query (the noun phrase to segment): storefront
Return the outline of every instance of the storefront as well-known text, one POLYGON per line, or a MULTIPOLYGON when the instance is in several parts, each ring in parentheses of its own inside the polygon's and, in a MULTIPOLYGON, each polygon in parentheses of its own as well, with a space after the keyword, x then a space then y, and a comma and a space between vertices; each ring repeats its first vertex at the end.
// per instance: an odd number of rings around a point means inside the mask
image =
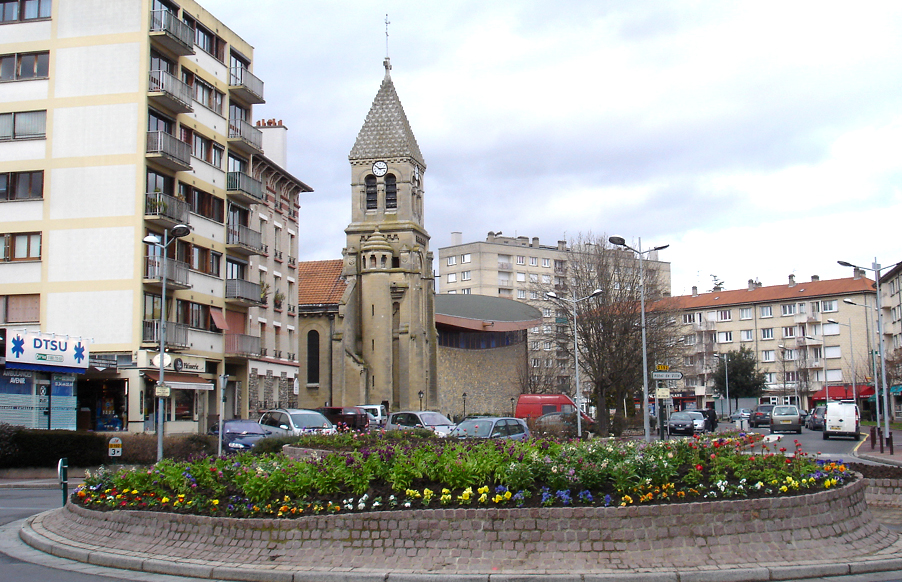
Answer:
POLYGON ((5 363, 0 369, 0 422, 37 429, 54 429, 77 430, 77 400, 76 375, 84 374, 88 364, 89 352, 88 343, 81 338, 25 330, 17 331, 7 329, 5 363))

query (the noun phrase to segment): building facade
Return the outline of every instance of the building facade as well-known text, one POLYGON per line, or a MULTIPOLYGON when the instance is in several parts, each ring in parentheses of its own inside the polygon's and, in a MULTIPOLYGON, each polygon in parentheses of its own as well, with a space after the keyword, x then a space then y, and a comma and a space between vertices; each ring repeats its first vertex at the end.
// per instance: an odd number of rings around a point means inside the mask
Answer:
MULTIPOLYGON (((252 123, 254 106, 263 103, 263 82, 253 75, 253 47, 195 2, 160 0, 26 0, 4 3, 0 56, 0 240, 0 316, 4 339, 17 331, 83 339, 91 353, 72 385, 76 421, 62 428, 153 430, 158 412, 165 416, 167 432, 202 432, 218 418, 220 382, 227 382, 225 416, 248 416, 248 402, 282 392, 295 381, 297 363, 288 332, 296 317, 287 304, 277 309, 275 297, 291 297, 299 192, 311 190, 285 171, 277 156, 264 156, 264 142, 278 144, 284 128, 273 128, 271 138, 252 123), (157 411, 155 392, 161 360, 170 394, 162 411, 157 411), (159 358, 164 322, 166 355, 159 358)), ((31 395, 39 408, 41 393, 54 383, 52 362, 33 372, 31 395)))

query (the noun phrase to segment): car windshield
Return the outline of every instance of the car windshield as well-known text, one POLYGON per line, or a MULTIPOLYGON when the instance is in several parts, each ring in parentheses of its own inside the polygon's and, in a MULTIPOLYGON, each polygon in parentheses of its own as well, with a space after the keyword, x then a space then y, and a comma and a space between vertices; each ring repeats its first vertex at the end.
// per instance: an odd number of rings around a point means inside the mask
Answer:
POLYGON ((793 406, 779 406, 774 409, 772 415, 777 416, 793 415, 798 414, 797 409, 793 406))
POLYGON ((671 420, 691 420, 692 417, 687 413, 683 412, 678 412, 671 415, 671 420))
POLYGON ((301 413, 294 413, 290 415, 295 425, 302 428, 331 428, 331 423, 322 415, 315 412, 305 412, 301 413))
POLYGON ((490 420, 484 419, 483 420, 475 419, 472 420, 466 420, 457 425, 457 426, 454 430, 454 434, 461 436, 489 437, 494 423, 490 420))
POLYGON ((423 424, 427 426, 451 426, 452 422, 442 414, 433 412, 425 412, 418 414, 423 424))
POLYGON ((255 422, 230 422, 225 424, 223 428, 225 433, 252 434, 264 434, 262 426, 255 422))
POLYGON ((699 412, 687 412, 686 414, 695 420, 704 420, 704 416, 699 412))

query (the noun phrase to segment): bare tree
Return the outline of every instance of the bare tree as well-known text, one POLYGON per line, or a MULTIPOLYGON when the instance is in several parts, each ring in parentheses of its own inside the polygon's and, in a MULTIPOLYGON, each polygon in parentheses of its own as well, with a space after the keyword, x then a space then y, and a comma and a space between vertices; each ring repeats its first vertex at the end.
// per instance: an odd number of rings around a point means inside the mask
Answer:
POLYGON ((551 357, 553 352, 539 349, 529 349, 526 361, 521 361, 517 371, 517 380, 522 394, 545 394, 569 392, 568 384, 562 387, 559 378, 559 368, 556 360, 551 357))

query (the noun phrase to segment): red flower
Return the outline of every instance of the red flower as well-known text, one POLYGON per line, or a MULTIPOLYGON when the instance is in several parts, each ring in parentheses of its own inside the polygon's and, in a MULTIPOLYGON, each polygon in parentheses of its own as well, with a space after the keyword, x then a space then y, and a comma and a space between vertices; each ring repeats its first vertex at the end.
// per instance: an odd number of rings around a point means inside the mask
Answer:
POLYGON ((696 470, 698 471, 702 471, 703 467, 701 464, 697 464, 695 467, 696 470))

